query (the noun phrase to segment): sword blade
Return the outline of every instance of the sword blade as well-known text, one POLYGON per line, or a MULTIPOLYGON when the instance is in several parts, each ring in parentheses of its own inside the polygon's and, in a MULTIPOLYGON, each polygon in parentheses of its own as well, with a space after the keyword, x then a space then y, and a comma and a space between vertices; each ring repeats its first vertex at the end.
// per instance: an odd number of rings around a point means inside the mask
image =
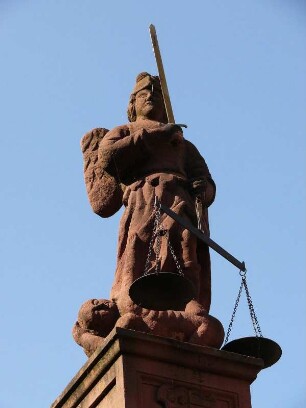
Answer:
POLYGON ((152 44, 155 57, 157 65, 160 82, 164 101, 165 106, 168 120, 169 123, 175 123, 175 121, 171 103, 168 88, 163 65, 156 32, 155 26, 151 24, 149 27, 152 44))

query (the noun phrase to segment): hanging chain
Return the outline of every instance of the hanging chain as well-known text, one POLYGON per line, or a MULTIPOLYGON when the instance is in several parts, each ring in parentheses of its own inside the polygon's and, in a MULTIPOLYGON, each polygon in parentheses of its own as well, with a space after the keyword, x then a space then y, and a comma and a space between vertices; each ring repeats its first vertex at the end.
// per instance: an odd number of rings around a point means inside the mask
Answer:
POLYGON ((156 237, 157 239, 157 243, 158 255, 156 250, 156 253, 155 251, 156 259, 156 266, 158 266, 158 260, 160 249, 160 237, 158 233, 159 232, 160 220, 161 215, 160 212, 160 206, 158 206, 158 203, 156 198, 155 197, 154 208, 154 224, 152 236, 150 241, 148 254, 145 265, 144 275, 148 275, 150 267, 150 262, 152 255, 153 247, 156 237))
POLYGON ((261 330, 255 311, 251 297, 248 287, 246 277, 246 270, 244 271, 240 271, 239 273, 241 277, 241 282, 237 298, 235 304, 234 308, 229 325, 224 343, 224 345, 226 345, 228 341, 232 328, 236 313, 238 307, 242 292, 243 288, 244 288, 250 313, 250 315, 252 323, 256 337, 263 337, 261 330))
POLYGON ((176 268, 178 272, 178 274, 184 276, 182 269, 177 257, 176 256, 174 252, 174 250, 170 242, 169 234, 168 230, 167 232, 168 246, 170 250, 171 254, 176 265, 176 268))
POLYGON ((161 236, 165 235, 166 232, 163 227, 161 223, 161 214, 160 205, 158 200, 156 196, 155 198, 154 206, 155 212, 155 223, 154 227, 156 240, 156 247, 155 254, 156 258, 155 273, 159 273, 160 271, 161 259, 160 260, 161 240, 161 236))
POLYGON ((148 254, 145 265, 144 276, 149 274, 150 266, 150 261, 152 256, 153 248, 156 239, 155 260, 156 263, 155 268, 155 273, 159 273, 161 264, 160 254, 161 248, 161 237, 165 236, 168 241, 168 245, 169 249, 174 261, 179 275, 183 275, 183 272, 181 266, 172 246, 169 237, 169 231, 165 229, 161 223, 161 213, 160 204, 156 196, 155 198, 154 207, 154 224, 152 236, 150 241, 148 254))
POLYGON ((196 196, 195 204, 196 216, 197 214, 198 229, 203 232, 202 220, 203 210, 201 198, 200 196, 196 196))
POLYGON ((248 305, 250 313, 253 326, 256 336, 257 337, 263 337, 261 330, 255 311, 252 301, 247 284, 246 277, 245 273, 243 276, 242 274, 242 282, 244 286, 246 294, 248 305))
POLYGON ((147 257, 145 265, 144 275, 147 275, 149 273, 150 265, 150 260, 152 255, 153 245, 155 240, 155 236, 156 236, 155 232, 153 231, 151 239, 149 246, 148 256, 147 257))
POLYGON ((240 286, 237 298, 235 302, 234 308, 229 325, 224 343, 224 345, 226 345, 228 341, 232 328, 234 320, 238 306, 240 299, 243 287, 244 287, 243 281, 242 281, 240 286))

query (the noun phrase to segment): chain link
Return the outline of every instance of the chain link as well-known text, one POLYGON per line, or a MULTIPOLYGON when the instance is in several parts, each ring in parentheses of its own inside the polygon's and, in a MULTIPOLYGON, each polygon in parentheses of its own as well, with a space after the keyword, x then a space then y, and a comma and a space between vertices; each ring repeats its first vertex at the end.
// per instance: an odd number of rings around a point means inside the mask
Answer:
POLYGON ((249 310, 252 323, 256 337, 263 337, 261 330, 255 311, 251 297, 248 287, 246 277, 246 271, 240 271, 241 281, 241 282, 237 298, 235 303, 234 308, 229 325, 224 343, 224 345, 226 345, 228 341, 232 328, 236 313, 238 307, 242 292, 243 288, 244 288, 246 295, 249 310))
POLYGON ((257 337, 263 337, 261 330, 255 311, 253 304, 247 284, 246 277, 245 275, 243 276, 242 277, 242 282, 244 286, 246 294, 248 305, 250 313, 253 326, 256 336, 257 337))
POLYGON ((242 281, 241 283, 236 301, 235 302, 234 308, 229 325, 224 343, 224 345, 226 345, 228 341, 232 328, 234 320, 239 303, 242 291, 244 285, 242 281))
POLYGON ((160 271, 160 265, 161 261, 160 259, 161 241, 161 237, 163 234, 163 228, 161 224, 161 215, 160 206, 157 201, 157 199, 155 199, 155 205, 154 203, 155 209, 155 225, 156 245, 155 256, 156 258, 155 273, 159 273, 160 271))
POLYGON ((144 275, 147 275, 149 272, 150 266, 150 262, 152 255, 153 245, 155 240, 155 236, 156 236, 155 232, 153 231, 151 239, 149 246, 149 249, 148 254, 145 265, 144 275))
POLYGON ((197 196, 195 202, 195 207, 197 218, 198 225, 198 229, 203 232, 202 219, 203 210, 202 205, 201 197, 199 196, 197 196))
POLYGON ((144 276, 149 274, 150 266, 150 261, 152 257, 153 247, 156 239, 155 260, 155 273, 160 273, 161 258, 160 260, 161 241, 161 237, 165 236, 168 242, 168 246, 171 254, 174 260, 177 270, 180 275, 184 275, 182 269, 177 257, 174 252, 174 250, 171 244, 169 236, 169 231, 164 228, 161 222, 161 213, 160 204, 156 196, 155 198, 154 207, 154 224, 152 236, 150 241, 148 254, 145 265, 144 276))
MULTIPOLYGON (((160 206, 158 206, 158 203, 156 198, 155 197, 154 208, 154 224, 153 229, 152 236, 150 241, 148 254, 145 265, 144 275, 146 275, 149 273, 150 265, 150 261, 152 256, 153 246, 156 238, 158 234, 158 230, 160 222, 160 206)), ((156 257, 156 265, 157 263, 157 255, 156 257)))
POLYGON ((175 254, 172 246, 170 240, 169 236, 169 232, 167 232, 168 246, 170 250, 170 252, 173 258, 176 265, 176 268, 178 272, 178 274, 184 276, 181 266, 178 260, 178 259, 175 254))

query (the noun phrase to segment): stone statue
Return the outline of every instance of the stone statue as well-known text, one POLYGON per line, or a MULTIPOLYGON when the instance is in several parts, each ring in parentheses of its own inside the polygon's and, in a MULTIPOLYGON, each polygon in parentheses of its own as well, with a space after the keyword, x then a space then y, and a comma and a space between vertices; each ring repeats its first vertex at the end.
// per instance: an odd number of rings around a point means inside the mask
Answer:
MULTIPOLYGON (((189 220, 195 227, 200 220, 203 232, 209 235, 207 208, 215 199, 215 186, 205 161, 193 144, 185 139, 180 126, 168 123, 160 85, 159 78, 144 72, 137 76, 136 83, 129 100, 128 111, 129 123, 109 130, 101 128, 92 130, 84 136, 81 143, 84 159, 84 174, 88 197, 94 212, 103 217, 109 217, 115 213, 124 205, 125 209, 120 224, 116 273, 110 296, 111 300, 93 299, 86 302, 80 309, 77 321, 73 329, 73 335, 77 343, 81 345, 88 356, 102 343, 104 339, 115 326, 178 339, 196 344, 217 347, 221 346, 224 336, 223 328, 220 322, 209 314, 211 295, 211 283, 210 260, 208 247, 166 214, 161 215, 163 227, 168 231, 173 249, 182 267, 183 273, 193 284, 196 290, 195 298, 187 304, 185 310, 171 311, 148 310, 134 304, 129 295, 129 289, 134 280, 143 275, 154 226, 154 201, 155 197, 177 214, 189 220), (201 201, 203 210, 201 214, 196 215, 195 204, 196 199, 201 201)), ((166 244, 162 242, 160 254, 161 270, 175 271, 176 265, 166 244)), ((150 261, 150 268, 154 269, 154 262, 150 261)))

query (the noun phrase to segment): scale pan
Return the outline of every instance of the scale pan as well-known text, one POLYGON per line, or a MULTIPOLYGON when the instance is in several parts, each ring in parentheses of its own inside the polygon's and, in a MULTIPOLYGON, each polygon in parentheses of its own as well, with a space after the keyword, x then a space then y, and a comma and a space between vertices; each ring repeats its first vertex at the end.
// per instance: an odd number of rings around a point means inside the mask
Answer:
POLYGON ((150 273, 135 280, 132 284, 129 290, 129 294, 134 303, 146 309, 162 311, 163 310, 184 310, 187 303, 195 297, 195 292, 194 287, 190 280, 184 276, 176 273, 168 272, 160 272, 158 273, 150 273))
POLYGON ((222 350, 262 359, 264 363, 264 368, 270 367, 277 362, 280 358, 282 354, 282 349, 277 343, 270 339, 262 337, 247 337, 243 338, 237 339, 226 344, 222 349, 222 350))

